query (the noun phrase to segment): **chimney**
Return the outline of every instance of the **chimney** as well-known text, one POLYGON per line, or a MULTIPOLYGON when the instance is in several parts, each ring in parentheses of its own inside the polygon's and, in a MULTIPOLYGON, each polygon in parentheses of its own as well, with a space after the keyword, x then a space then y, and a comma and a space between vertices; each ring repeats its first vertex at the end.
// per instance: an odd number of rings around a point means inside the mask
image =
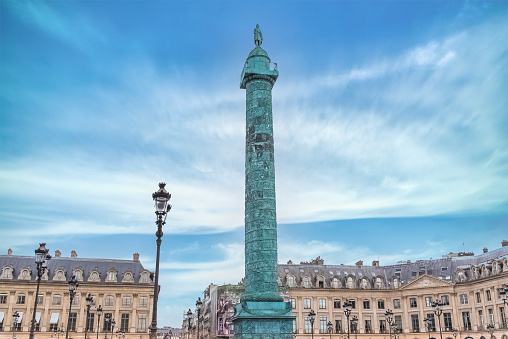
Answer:
POLYGON ((372 266, 379 266, 379 261, 376 261, 376 260, 372 262, 372 266))
POLYGON ((71 251, 71 258, 76 258, 77 256, 77 255, 76 251, 72 250, 74 251, 71 251))
POLYGON ((488 251, 488 250, 485 246, 483 249, 483 253, 487 253, 488 251))
POLYGON ((8 250, 8 255, 12 255, 12 250, 10 247, 8 250))
POLYGON ((139 253, 134 253, 133 256, 133 261, 139 261, 139 253))
POLYGON ((61 252, 58 250, 56 250, 55 253, 55 257, 61 257, 61 252))
POLYGON ((508 241, 507 240, 503 240, 502 243, 502 247, 508 246, 508 241))
POLYGON ((360 261, 356 262, 356 266, 363 266, 363 261, 362 260, 358 260, 360 261))

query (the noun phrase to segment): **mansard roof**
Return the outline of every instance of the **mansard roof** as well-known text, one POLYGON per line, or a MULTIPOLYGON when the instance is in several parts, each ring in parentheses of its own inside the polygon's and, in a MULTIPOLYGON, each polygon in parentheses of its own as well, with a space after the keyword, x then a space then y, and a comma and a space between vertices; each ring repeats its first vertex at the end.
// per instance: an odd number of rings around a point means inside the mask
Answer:
MULTIPOLYGON (((77 258, 61 257, 53 257, 47 263, 49 270, 49 281, 53 281, 53 276, 57 270, 63 269, 65 273, 66 282, 70 280, 75 269, 80 269, 83 273, 83 282, 87 282, 90 272, 95 271, 100 272, 100 282, 102 283, 106 281, 108 271, 113 270, 118 272, 116 282, 120 283, 125 272, 131 271, 134 277, 134 282, 138 283, 142 272, 146 270, 139 261, 131 260, 107 259, 77 258)), ((17 280, 18 275, 21 270, 28 267, 31 272, 31 279, 36 280, 37 272, 34 256, 0 255, 0 271, 7 266, 12 266, 14 270, 13 278, 8 280, 14 281, 17 280)), ((4 280, 0 276, 0 281, 4 280)))
MULTIPOLYGON (((347 276, 353 276, 355 279, 355 288, 359 288, 358 282, 364 277, 368 278, 372 283, 377 276, 383 278, 384 288, 391 288, 391 282, 394 277, 399 277, 402 286, 425 274, 440 279, 451 282, 458 282, 458 277, 456 273, 459 269, 466 272, 467 280, 476 279, 471 272, 471 267, 479 267, 483 265, 489 266, 493 261, 500 261, 508 257, 508 246, 506 246, 480 255, 426 260, 421 260, 414 262, 407 262, 384 266, 331 265, 309 264, 279 264, 278 269, 279 276, 283 279, 288 275, 296 276, 298 284, 304 276, 310 277, 314 285, 317 276, 323 275, 328 283, 335 277, 339 278, 344 285, 347 276)), ((508 267, 503 267, 503 272, 507 271, 508 267)))

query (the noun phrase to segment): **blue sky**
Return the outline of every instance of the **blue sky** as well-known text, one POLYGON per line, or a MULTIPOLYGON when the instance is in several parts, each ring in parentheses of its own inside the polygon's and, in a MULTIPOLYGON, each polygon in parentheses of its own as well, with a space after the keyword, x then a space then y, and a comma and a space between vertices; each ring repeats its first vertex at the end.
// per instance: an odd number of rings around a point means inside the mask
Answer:
POLYGON ((163 236, 159 325, 181 326, 182 312, 191 306, 209 283, 236 283, 243 277, 244 149, 245 92, 239 89, 240 72, 253 45, 254 24, 259 24, 264 36, 263 46, 281 72, 273 91, 277 208, 279 227, 279 261, 307 261, 319 255, 329 264, 351 264, 360 260, 391 264, 400 260, 437 258, 449 251, 495 249, 508 235, 508 3, 501 1, 266 1, 206 1, 5 1, 0 2, 1 55, 0 134, 0 251, 29 256, 42 240, 52 252, 58 248, 66 257, 75 249, 80 257, 131 258, 136 251, 148 269, 155 269, 155 219, 151 197, 159 181, 167 181, 173 205, 163 236))

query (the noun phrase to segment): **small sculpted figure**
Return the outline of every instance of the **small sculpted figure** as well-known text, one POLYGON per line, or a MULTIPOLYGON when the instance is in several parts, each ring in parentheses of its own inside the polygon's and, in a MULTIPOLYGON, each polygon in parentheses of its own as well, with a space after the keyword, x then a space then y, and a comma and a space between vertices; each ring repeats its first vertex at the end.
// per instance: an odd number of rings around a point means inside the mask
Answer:
POLYGON ((254 30, 254 39, 255 45, 259 47, 262 43, 263 39, 261 31, 259 28, 259 24, 257 24, 255 29, 254 30))

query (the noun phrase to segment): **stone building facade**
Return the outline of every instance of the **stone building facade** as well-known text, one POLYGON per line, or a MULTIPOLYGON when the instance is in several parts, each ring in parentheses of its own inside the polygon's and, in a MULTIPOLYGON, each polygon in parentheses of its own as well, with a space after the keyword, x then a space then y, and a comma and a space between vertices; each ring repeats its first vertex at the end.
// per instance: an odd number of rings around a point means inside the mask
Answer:
MULTIPOLYGON (((145 269, 139 261, 139 255, 134 253, 133 260, 95 259, 78 258, 74 250, 70 257, 62 257, 58 250, 54 257, 48 261, 48 269, 41 280, 37 306, 35 338, 42 339, 65 337, 69 312, 70 297, 68 287, 68 282, 74 274, 79 284, 72 305, 70 315, 69 338, 84 338, 85 327, 88 323, 88 338, 96 338, 98 327, 102 338, 106 336, 111 337, 111 327, 105 319, 107 313, 115 320, 114 332, 121 331, 118 338, 148 339, 153 301, 154 284, 152 279, 153 273, 145 269), (95 305, 91 306, 88 322, 86 318, 86 298, 89 293, 93 298, 95 305), (101 304, 103 311, 98 324, 97 308, 101 304)), ((15 331, 15 338, 28 338, 33 314, 37 281, 37 274, 34 256, 13 256, 9 250, 9 255, 0 255, 0 339, 13 338, 13 313, 17 311, 21 317, 15 331)))
MULTIPOLYGON (((493 338, 506 339, 508 334, 507 305, 500 297, 498 289, 508 287, 508 245, 496 250, 478 255, 445 255, 442 259, 400 263, 381 267, 376 260, 370 267, 360 261, 355 265, 325 265, 323 260, 319 258, 310 262, 297 264, 279 264, 278 269, 279 284, 284 298, 291 302, 296 320, 293 324, 294 338, 311 339, 311 325, 308 315, 311 310, 315 311, 314 338, 330 338, 326 323, 331 322, 333 326, 332 338, 344 338, 347 332, 347 322, 343 306, 344 301, 353 301, 354 305, 350 317, 356 316, 359 322, 355 332, 351 326, 351 338, 389 338, 385 314, 388 309, 392 310, 399 332, 398 339, 414 339, 439 338, 439 321, 430 303, 439 300, 444 302, 443 314, 439 317, 444 339, 483 339, 491 337, 486 327, 489 323, 495 326, 493 338), (428 332, 423 320, 428 316, 432 317, 435 321, 428 332)), ((217 305, 222 297, 211 295, 207 299, 212 305, 206 321, 200 320, 200 338, 219 338, 232 337, 231 333, 219 335, 217 324, 220 316, 217 305), (206 324, 214 324, 211 328, 206 324)), ((232 300, 222 300, 222 303, 234 305, 239 296, 235 295, 232 300)), ((184 337, 196 338, 192 331, 184 337)), ((193 313, 193 323, 197 322, 193 313)))

